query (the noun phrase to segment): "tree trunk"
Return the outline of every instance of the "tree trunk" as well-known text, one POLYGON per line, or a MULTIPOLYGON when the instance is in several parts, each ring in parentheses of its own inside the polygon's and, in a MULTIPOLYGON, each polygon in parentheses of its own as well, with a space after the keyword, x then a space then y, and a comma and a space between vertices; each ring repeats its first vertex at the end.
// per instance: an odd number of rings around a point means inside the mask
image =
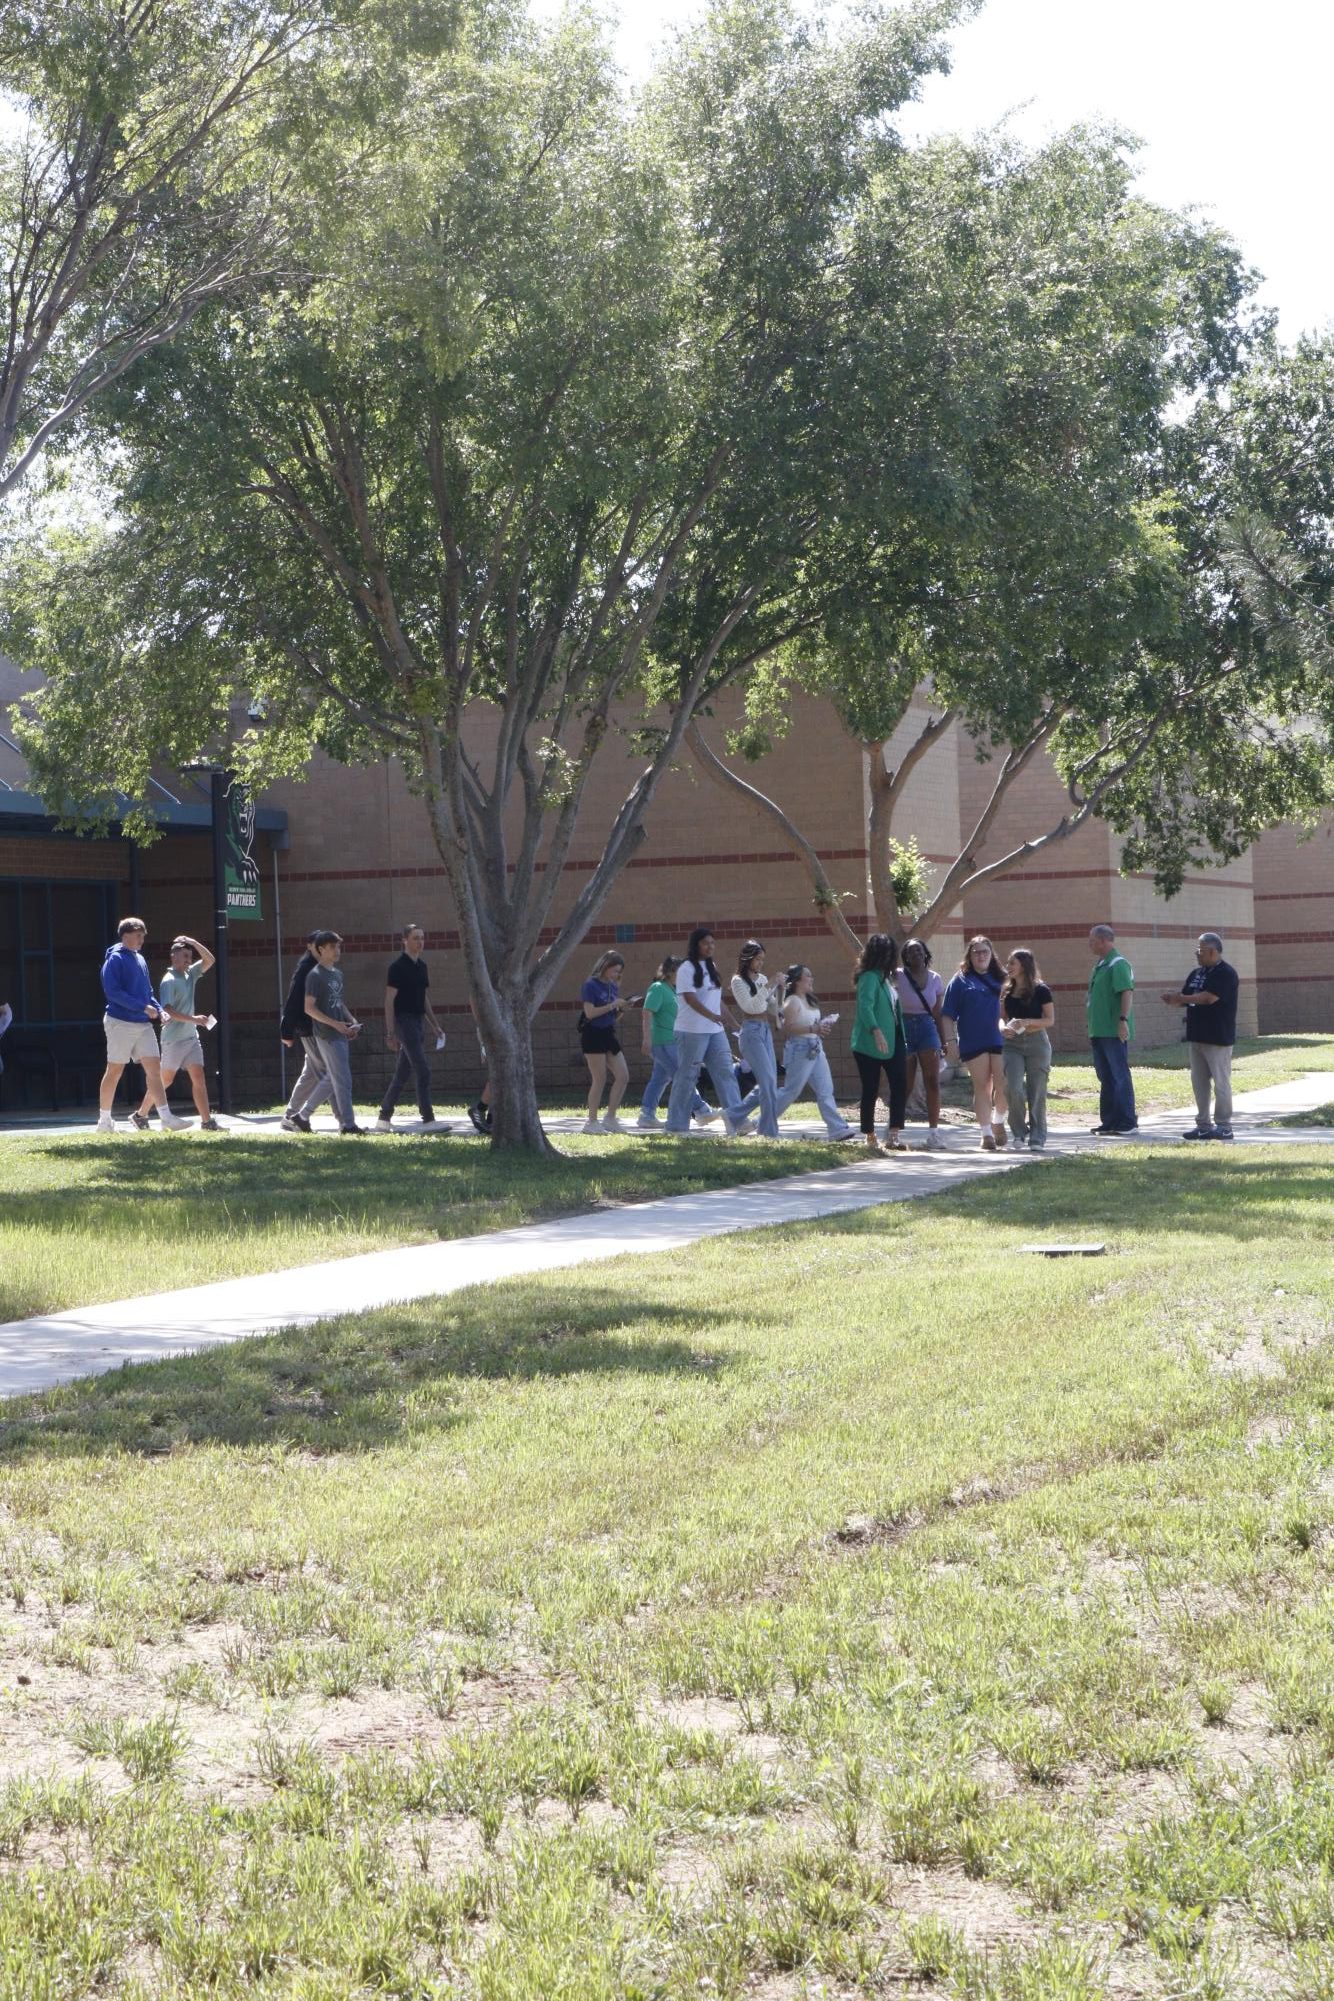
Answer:
POLYGON ((497 990, 495 997, 496 1005, 495 1021, 486 1036, 493 1147, 499 1150, 522 1151, 548 1157, 559 1157, 542 1128, 538 1106, 531 1021, 526 999, 497 990))

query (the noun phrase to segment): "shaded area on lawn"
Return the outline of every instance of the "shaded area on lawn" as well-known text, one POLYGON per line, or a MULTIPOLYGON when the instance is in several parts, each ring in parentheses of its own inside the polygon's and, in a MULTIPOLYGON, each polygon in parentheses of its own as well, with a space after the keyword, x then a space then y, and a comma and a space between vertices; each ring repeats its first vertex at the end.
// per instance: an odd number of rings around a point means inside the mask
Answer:
POLYGON ((717 1374, 725 1359, 684 1338, 667 1338, 659 1329, 702 1335, 727 1317, 693 1306, 627 1299, 618 1288, 609 1302, 580 1298, 562 1318, 538 1281, 510 1281, 490 1307, 485 1294, 471 1293, 421 1306, 382 1309, 369 1326, 354 1318, 157 1363, 138 1365, 70 1384, 39 1398, 0 1401, 0 1460, 124 1451, 152 1456, 194 1445, 274 1446, 315 1455, 371 1451, 466 1423, 452 1384, 635 1372, 648 1376, 717 1374))
POLYGON ((847 1156, 821 1136, 779 1143, 575 1136, 557 1159, 501 1157, 483 1145, 428 1139, 402 1143, 256 1138, 230 1133, 212 1138, 21 1138, 0 1145, 0 1320, 410 1243, 459 1238, 553 1217, 837 1167, 847 1156))

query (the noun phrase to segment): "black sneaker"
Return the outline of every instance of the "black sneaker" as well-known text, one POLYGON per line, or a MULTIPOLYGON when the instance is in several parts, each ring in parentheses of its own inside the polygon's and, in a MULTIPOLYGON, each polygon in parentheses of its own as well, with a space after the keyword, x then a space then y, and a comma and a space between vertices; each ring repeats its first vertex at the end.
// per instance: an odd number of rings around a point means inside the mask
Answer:
POLYGON ((1227 1142, 1234 1142, 1234 1130, 1229 1126, 1218 1125, 1214 1128, 1213 1137, 1217 1140, 1227 1142))
POLYGON ((351 1135, 364 1136, 368 1129, 364 1128, 356 1124, 339 1128, 340 1134, 347 1135, 351 1135))
POLYGON ((1211 1127, 1206 1129, 1198 1127, 1186 1131, 1182 1136, 1184 1143, 1214 1140, 1218 1135, 1217 1129, 1211 1127))
POLYGON ((490 1115, 488 1109, 480 1100, 468 1107, 468 1116, 475 1130, 481 1135, 485 1135, 490 1129, 490 1115))
POLYGON ((216 1132, 222 1130, 216 1119, 211 1114, 208 1118, 200 1121, 199 1130, 203 1131, 216 1132))
POLYGON ((149 1117, 134 1111, 131 1115, 131 1122, 138 1131, 148 1131, 150 1124, 149 1117))

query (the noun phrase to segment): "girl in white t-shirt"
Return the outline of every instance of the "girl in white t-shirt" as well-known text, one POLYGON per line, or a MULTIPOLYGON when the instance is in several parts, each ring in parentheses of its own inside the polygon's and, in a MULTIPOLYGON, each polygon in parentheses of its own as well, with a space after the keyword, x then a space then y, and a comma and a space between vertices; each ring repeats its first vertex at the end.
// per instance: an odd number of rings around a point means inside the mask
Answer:
POLYGON ((779 1137, 777 1110, 778 1086, 774 1031, 780 999, 764 973, 765 948, 758 940, 750 939, 740 950, 737 973, 731 981, 732 999, 742 1019, 739 1041, 742 1059, 755 1078, 760 1107, 759 1135, 774 1139, 779 1137))
POLYGON ((844 1141, 856 1138, 855 1130, 844 1118, 836 1102, 833 1081, 825 1047, 833 1025, 823 1026, 820 1006, 813 992, 813 976, 810 967, 795 963, 784 974, 782 1019, 787 1038, 784 1053, 786 1080, 778 1099, 777 1110, 780 1117, 809 1087, 824 1120, 829 1138, 844 1141))
POLYGON ((667 1131, 687 1133, 700 1069, 706 1066, 713 1081, 729 1137, 750 1130, 746 1114, 758 1098, 758 1090, 743 1103, 738 1092, 725 1025, 722 986, 713 957, 714 940, 711 928, 702 926, 693 930, 676 975, 676 989, 679 1005, 674 1031, 681 1052, 669 1099, 667 1131))

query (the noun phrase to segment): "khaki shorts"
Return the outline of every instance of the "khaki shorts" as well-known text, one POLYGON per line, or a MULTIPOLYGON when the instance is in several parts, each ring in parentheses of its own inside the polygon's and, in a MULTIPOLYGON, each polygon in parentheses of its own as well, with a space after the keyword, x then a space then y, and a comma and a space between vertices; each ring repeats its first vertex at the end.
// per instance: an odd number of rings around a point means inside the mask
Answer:
POLYGON ((154 1026, 146 1020, 139 1022, 122 1021, 105 1014, 104 1022, 109 1064, 125 1064, 133 1061, 142 1063, 145 1059, 156 1060, 160 1054, 154 1026))
POLYGON ((161 1047, 161 1059, 163 1070, 175 1073, 182 1070, 188 1070, 191 1066, 204 1067, 204 1055, 198 1030, 192 1030, 188 1036, 176 1039, 169 1039, 164 1036, 161 1047))

